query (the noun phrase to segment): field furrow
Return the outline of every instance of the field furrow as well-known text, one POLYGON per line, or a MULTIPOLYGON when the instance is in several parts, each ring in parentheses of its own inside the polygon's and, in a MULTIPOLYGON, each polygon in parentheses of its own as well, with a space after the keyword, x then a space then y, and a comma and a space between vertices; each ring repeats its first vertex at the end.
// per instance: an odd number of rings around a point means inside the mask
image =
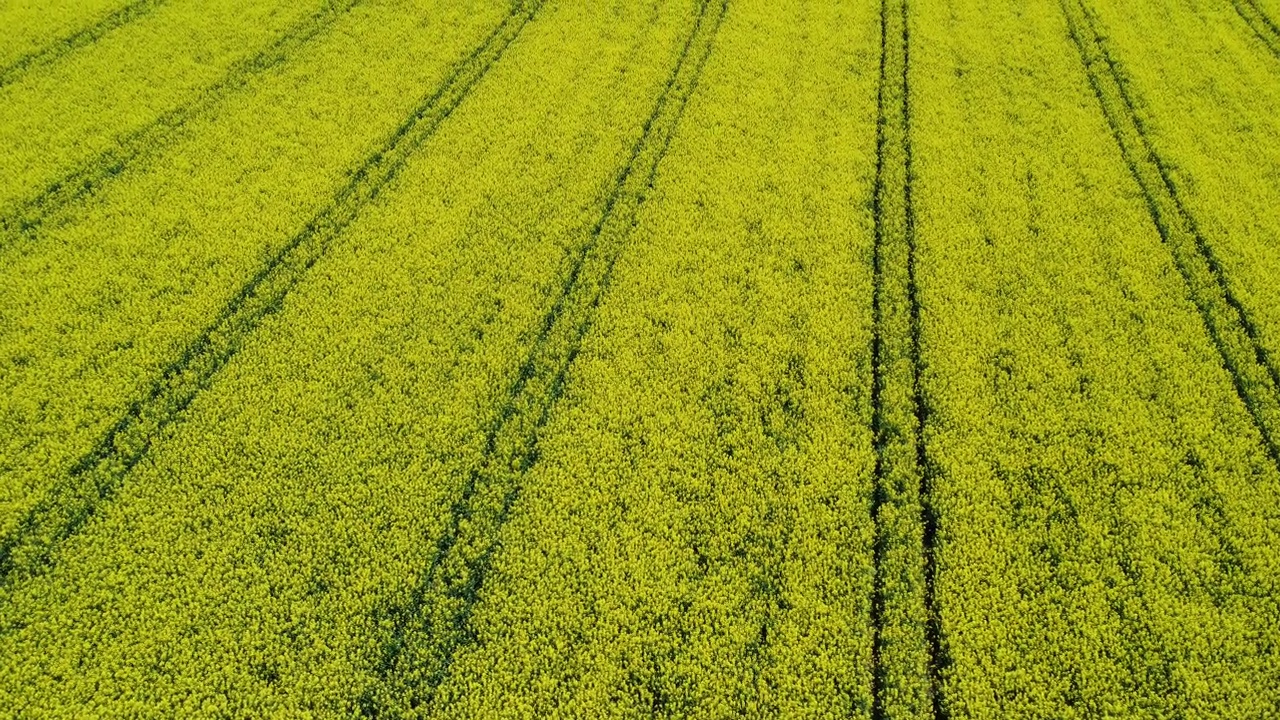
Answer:
POLYGON ((1090 2, 1087 15, 1109 64, 1121 82, 1130 113, 1170 189, 1192 222, 1202 250, 1221 279, 1226 293, 1240 306, 1250 338, 1254 340, 1275 386, 1280 380, 1280 286, 1274 281, 1280 271, 1280 216, 1274 199, 1280 191, 1280 152, 1275 143, 1280 134, 1280 93, 1275 81, 1280 64, 1246 35, 1235 17, 1214 11, 1219 6, 1193 1, 1185 12, 1176 12, 1146 0, 1133 4, 1090 2))
POLYGON ((529 6, 517 5, 396 130, 386 142, 367 157, 332 203, 322 209, 232 296, 213 321, 157 378, 144 398, 131 404, 123 416, 114 422, 104 437, 72 466, 66 481, 55 484, 0 543, 0 583, 17 582, 48 567, 57 545, 79 530, 101 503, 110 499, 135 465, 145 456, 154 440, 183 413, 197 395, 245 343, 267 315, 279 309, 286 296, 360 212, 396 176, 413 153, 426 142, 479 82, 538 10, 540 2, 529 6))
POLYGON ((251 57, 234 63, 218 81, 202 89, 196 97, 125 134, 94 157, 63 174, 36 194, 19 201, 0 218, 0 246, 34 236, 46 220, 96 192, 102 185, 126 170, 160 154, 167 145, 175 141, 183 127, 194 119, 214 111, 227 96, 244 88, 257 76, 286 61, 318 36, 330 30, 340 17, 365 0, 335 0, 327 3, 289 28, 266 47, 251 57))
MULTIPOLYGON (((0 69, 0 87, 13 83, 24 74, 35 69, 52 64, 74 51, 92 44, 112 31, 147 15, 168 0, 135 0, 111 12, 96 22, 55 40, 39 49, 28 52, 14 59, 0 69)), ((14 22, 14 18, 5 18, 10 22, 14 22)))
POLYGON ((1103 107, 1061 6, 914 0, 912 128, 923 390, 929 413, 925 436, 938 524, 936 586, 946 661, 941 670, 941 708, 947 717, 1159 717, 1173 714, 1262 718, 1277 699, 1270 656, 1279 611, 1270 590, 1280 576, 1273 554, 1280 475, 1203 316, 1103 107))
MULTIPOLYGON (((376 671, 390 627, 378 623, 410 598, 470 473, 482 466, 484 435, 502 413, 508 389, 593 230, 695 23, 691 3, 658 3, 629 10, 549 2, 464 104, 332 247, 137 466, 117 497, 61 548, 57 566, 6 594, 2 653, 13 659, 0 683, 7 704, 22 707, 51 695, 71 712, 112 712, 141 697, 161 715, 188 701, 245 709, 348 714, 383 683, 376 671), (70 686, 50 681, 51 673, 91 656, 96 670, 70 686), (49 594, 71 577, 78 589, 62 613, 47 614, 49 594), (167 506, 163 531, 137 534, 139 517, 156 517, 157 502, 167 506), (171 678, 148 689, 125 680, 136 673, 171 678), (174 562, 208 569, 169 583, 174 562), (246 392, 275 405, 267 414, 241 404, 246 392), (218 439, 230 436, 250 443, 227 456, 218 439), (537 82, 545 91, 535 101, 515 91, 537 82), (105 599, 114 608, 108 621, 94 607, 105 599), (269 425, 269 443, 253 440, 269 425), (345 337, 340 347, 316 338, 345 337)), ((652 141, 636 168, 652 162, 652 141)), ((635 200, 617 198, 614 215, 635 200)))
POLYGON ((1254 5, 1258 7, 1272 25, 1280 26, 1280 1, 1276 0, 1252 0, 1254 5))
POLYGON ((881 4, 881 45, 875 203, 874 305, 875 331, 872 348, 874 373, 873 396, 877 489, 873 511, 877 526, 876 559, 877 577, 872 612, 876 635, 874 666, 876 716, 888 718, 924 718, 935 716, 939 645, 932 595, 934 530, 922 436, 925 413, 919 380, 919 313, 911 184, 909 4, 903 0, 884 0, 881 4))

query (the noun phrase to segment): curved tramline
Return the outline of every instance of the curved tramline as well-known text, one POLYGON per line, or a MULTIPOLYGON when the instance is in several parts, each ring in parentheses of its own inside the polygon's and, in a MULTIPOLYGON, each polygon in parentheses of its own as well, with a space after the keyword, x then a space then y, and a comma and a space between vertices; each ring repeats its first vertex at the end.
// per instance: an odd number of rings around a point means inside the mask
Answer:
POLYGON ((232 297, 215 319, 153 383, 146 397, 133 403, 94 447, 71 467, 68 478, 50 489, 47 496, 32 508, 0 545, 0 582, 8 584, 48 567, 58 544, 78 531, 102 502, 110 499, 135 465, 146 455, 154 439, 179 417, 210 380, 229 361, 267 315, 279 308, 285 297, 380 189, 393 180, 409 157, 426 142, 479 82, 540 8, 540 1, 529 6, 517 5, 479 46, 470 53, 439 88, 426 98, 383 145, 367 157, 332 203, 324 208, 232 297))

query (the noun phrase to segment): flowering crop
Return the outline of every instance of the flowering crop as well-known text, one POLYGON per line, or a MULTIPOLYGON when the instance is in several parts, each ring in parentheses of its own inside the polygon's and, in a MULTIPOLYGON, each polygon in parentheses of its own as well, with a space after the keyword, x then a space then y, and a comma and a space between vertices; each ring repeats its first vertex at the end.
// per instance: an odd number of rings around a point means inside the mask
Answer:
POLYGON ((643 0, 100 0, 0 6, 0 131, 0 717, 691 718, 1269 718, 1280 708, 1280 59, 1271 43, 1278 0, 643 0))

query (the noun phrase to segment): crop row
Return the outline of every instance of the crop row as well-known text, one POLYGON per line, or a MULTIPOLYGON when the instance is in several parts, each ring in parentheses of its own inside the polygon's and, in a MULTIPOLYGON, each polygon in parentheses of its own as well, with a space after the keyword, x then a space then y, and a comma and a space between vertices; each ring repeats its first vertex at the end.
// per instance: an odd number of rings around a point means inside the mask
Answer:
POLYGON ((9 3, 0 9, 0 20, 9 31, 0 36, 0 67, 8 67, 20 61, 22 57, 39 53, 63 39, 95 25, 126 4, 128 0, 50 0, 50 2, 38 4, 9 3))
POLYGON ((1143 38, 1140 45, 1128 29, 1118 34, 1109 28, 1115 23, 1136 27, 1151 22, 1152 8, 1137 4, 1122 11, 1102 3, 1095 8, 1077 1, 1064 4, 1107 117, 1210 331, 1278 466, 1280 462, 1280 295, 1274 279, 1280 271, 1280 214, 1274 212, 1274 198, 1280 190, 1280 154, 1268 140, 1280 131, 1280 122, 1259 108, 1280 109, 1280 94, 1273 89, 1276 62, 1249 44, 1245 33, 1214 33, 1212 23, 1193 15, 1178 18, 1189 39, 1174 46, 1143 38), (1198 91, 1217 72, 1233 74, 1213 94, 1198 91), (1185 60, 1188 53, 1198 57, 1231 57, 1236 63, 1215 59, 1190 70, 1185 60))
POLYGON ((1231 374, 1239 397, 1248 409, 1276 465, 1280 469, 1280 373, 1268 349, 1261 342, 1259 330, 1229 282, 1218 256, 1184 205, 1165 162, 1158 156, 1136 113, 1133 98, 1106 41, 1100 36, 1087 8, 1078 0, 1064 0, 1061 4, 1091 84, 1132 175, 1139 184, 1154 221, 1168 247, 1226 367, 1231 374))
POLYGON ((1274 7, 1268 8, 1265 3, 1258 0, 1232 0, 1238 13, 1254 32, 1262 43, 1266 45, 1276 57, 1280 59, 1280 24, 1276 21, 1280 16, 1280 2, 1274 7))

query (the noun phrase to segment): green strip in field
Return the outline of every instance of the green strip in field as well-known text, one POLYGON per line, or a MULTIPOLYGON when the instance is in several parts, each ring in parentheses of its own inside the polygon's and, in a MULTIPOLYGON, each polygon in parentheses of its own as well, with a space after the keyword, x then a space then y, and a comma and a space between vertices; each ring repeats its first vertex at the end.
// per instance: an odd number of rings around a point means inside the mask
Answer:
POLYGON ((939 637, 933 610, 932 584, 934 528, 923 447, 924 409, 919 382, 919 314, 912 193, 909 13, 907 0, 883 0, 881 7, 881 46, 875 202, 875 271, 873 363, 874 371, 873 398, 878 487, 873 511, 877 526, 876 557, 876 585, 872 609, 876 638, 874 661, 875 718, 933 718, 938 704, 936 683, 939 637))
POLYGON ((1086 7, 1078 0, 1059 0, 1091 84, 1132 173, 1142 189, 1151 215, 1175 260, 1227 370, 1231 373, 1241 400, 1248 409, 1276 465, 1280 470, 1280 371, 1261 340, 1259 329, 1229 284, 1224 266, 1184 205, 1162 158, 1157 154, 1136 113, 1130 91, 1086 7))
POLYGON ((55 485, 0 544, 0 582, 8 583, 25 578, 51 564, 57 545, 79 530, 101 503, 110 499, 135 465, 146 455, 155 439, 184 412, 194 398, 238 350, 268 314, 277 310, 285 297, 361 211, 396 176, 411 155, 431 137, 517 37, 542 4, 537 1, 529 7, 517 4, 491 34, 466 57, 436 91, 427 97, 387 140, 357 168, 339 195, 287 243, 232 298, 209 327, 166 368, 143 399, 132 404, 93 449, 72 466, 68 479, 55 485))
POLYGON ((218 81, 200 90, 196 97, 161 115, 143 126, 128 132, 93 158, 62 175, 35 195, 19 202, 0 218, 0 248, 19 234, 30 234, 51 216, 97 191, 101 186, 127 169, 161 153, 183 127, 193 119, 211 112, 230 94, 242 89, 258 75, 268 71, 302 50, 309 42, 331 29, 339 18, 365 0, 333 0, 298 21, 252 57, 235 62, 218 81))
POLYGON ((497 538, 523 488, 522 479, 537 457, 538 438, 563 391, 567 373, 577 356, 636 221, 636 215, 645 200, 710 52, 729 0, 704 0, 682 51, 604 205, 587 243, 582 245, 556 299, 540 323, 531 351, 520 367, 493 426, 487 431, 482 465, 469 474, 460 496, 452 506, 450 524, 438 539, 431 560, 405 606, 392 610, 393 628, 377 670, 386 684, 361 696, 358 705, 365 716, 399 715, 431 702, 459 650, 475 640, 469 621, 497 549, 497 538))
POLYGON ((92 44, 112 31, 147 15, 168 0, 134 0, 112 12, 95 23, 54 41, 40 49, 26 53, 0 69, 0 87, 13 83, 24 74, 38 68, 53 64, 73 51, 92 44))

